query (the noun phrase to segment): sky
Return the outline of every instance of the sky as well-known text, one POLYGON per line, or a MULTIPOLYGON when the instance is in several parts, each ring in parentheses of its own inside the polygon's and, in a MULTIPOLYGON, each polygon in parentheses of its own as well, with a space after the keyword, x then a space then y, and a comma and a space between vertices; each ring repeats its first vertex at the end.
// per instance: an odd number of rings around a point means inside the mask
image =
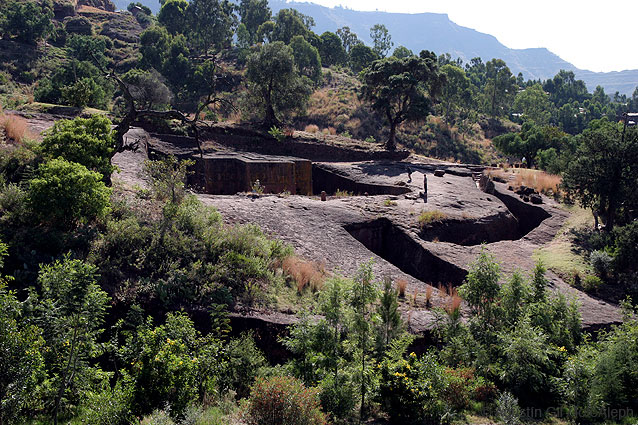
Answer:
POLYGON ((598 72, 618 71, 628 69, 638 69, 638 35, 635 30, 638 17, 638 0, 579 0, 535 0, 531 2, 512 0, 345 0, 310 0, 310 2, 330 7, 341 6, 356 10, 374 10, 405 13, 420 13, 424 12, 447 13, 453 22, 494 36, 509 48, 522 48, 545 47, 562 58, 579 68, 598 72))

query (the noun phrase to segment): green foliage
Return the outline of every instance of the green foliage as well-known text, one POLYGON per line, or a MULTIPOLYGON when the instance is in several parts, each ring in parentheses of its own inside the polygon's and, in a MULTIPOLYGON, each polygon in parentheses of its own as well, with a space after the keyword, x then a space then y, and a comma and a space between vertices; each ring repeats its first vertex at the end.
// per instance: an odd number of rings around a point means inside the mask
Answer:
POLYGON ((37 308, 39 321, 48 349, 45 357, 51 386, 52 415, 55 423, 61 410, 65 409, 65 404, 84 397, 90 391, 92 381, 98 377, 100 371, 88 362, 102 354, 102 347, 97 340, 101 334, 109 296, 96 283, 97 268, 80 260, 73 260, 68 254, 63 259, 41 267, 38 278, 41 294, 37 308))
POLYGON ((499 397, 496 404, 496 415, 504 425, 517 425, 521 424, 521 420, 522 412, 518 404, 518 400, 509 392, 503 392, 499 397))
POLYGON ((266 360, 263 354, 255 344, 252 334, 248 333, 244 333, 240 337, 231 339, 223 348, 221 354, 224 360, 223 364, 220 368, 218 386, 219 390, 223 393, 231 390, 235 391, 238 397, 246 397, 256 378, 259 374, 262 368, 266 367, 266 360))
POLYGON ((445 411, 445 406, 441 398, 442 393, 445 387, 444 369, 437 361, 433 354, 429 354, 419 358, 412 352, 406 359, 398 359, 388 358, 381 363, 381 377, 379 393, 384 411, 390 416, 391 423, 400 424, 439 423, 445 411))
POLYGON ((493 116, 499 116, 506 115, 513 100, 516 93, 516 78, 514 77, 504 61, 500 59, 493 59, 486 63, 486 82, 484 90, 485 98, 485 110, 493 116))
POLYGON ((130 92, 138 109, 162 109, 171 103, 172 98, 172 94, 169 88, 165 85, 163 77, 154 69, 147 71, 135 68, 123 74, 122 79, 128 86, 130 92))
MULTIPOLYGON (((44 378, 44 361, 42 353, 44 346, 41 330, 24 318, 22 306, 13 291, 7 290, 7 284, 2 277, 0 281, 0 348, 0 401, 0 423, 19 423, 26 419, 23 412, 30 407, 35 407, 37 400, 33 400, 33 393, 37 384, 44 378)), ((8 247, 0 242, 0 263, 2 263, 8 247)))
POLYGON ((370 47, 366 46, 362 43, 358 43, 352 47, 349 51, 349 60, 350 66, 355 73, 358 73, 363 70, 367 68, 375 61, 379 59, 379 56, 370 47))
POLYGON ((84 166, 58 157, 40 165, 34 178, 29 182, 28 199, 31 210, 37 219, 42 223, 46 223, 54 226, 71 227, 79 223, 87 223, 97 218, 103 218, 110 210, 110 201, 111 189, 107 188, 103 182, 101 174, 89 170, 84 166))
POLYGON ((49 0, 38 1, 32 0, 27 1, 13 0, 8 0, 2 4, 4 19, 0 21, 1 26, 0 30, 5 38, 14 38, 18 41, 31 44, 35 44, 40 40, 45 38, 53 29, 52 19, 53 17, 53 3, 49 0))
POLYGON ((322 65, 328 67, 330 66, 344 64, 347 60, 347 55, 342 43, 342 40, 334 33, 326 31, 320 37, 320 44, 318 48, 322 65))
POLYGON ((272 126, 267 133, 271 136, 279 142, 280 142, 284 141, 286 137, 284 132, 276 126, 272 126))
POLYGON ((192 402, 214 390, 221 362, 218 354, 221 348, 221 342, 212 338, 202 337, 194 327, 192 320, 185 313, 169 313, 163 325, 153 328, 150 318, 128 337, 119 354, 124 362, 129 365, 133 383, 132 406, 135 414, 147 414, 152 412, 154 408, 169 404, 172 417, 180 417, 192 402))
POLYGON ((558 152, 569 152, 571 149, 571 142, 569 136, 555 127, 546 125, 544 126, 535 125, 533 122, 529 121, 523 124, 520 133, 508 133, 494 138, 493 141, 495 147, 504 154, 515 157, 517 161, 525 157, 530 167, 534 166, 537 157, 540 157, 543 167, 550 168, 562 167, 560 158, 558 158, 558 152), (550 149, 553 149, 554 158, 552 158, 550 149))
POLYGON ((187 23, 187 10, 189 6, 189 2, 185 0, 167 0, 162 6, 157 16, 158 22, 164 26, 169 33, 174 35, 180 33, 184 33, 187 29, 186 25, 187 23))
POLYGON ((513 104, 513 108, 515 112, 523 114, 523 119, 532 121, 539 125, 547 125, 552 115, 552 105, 550 102, 549 97, 539 83, 534 85, 526 88, 517 94, 513 104))
POLYGON ((445 83, 442 90, 441 97, 442 102, 441 106, 448 122, 453 122, 460 110, 468 110, 472 107, 473 101, 473 95, 470 80, 462 69, 452 64, 446 64, 441 67, 441 73, 445 78, 445 83))
POLYGON ((158 200, 165 200, 175 205, 180 204, 186 195, 186 177, 189 173, 188 168, 194 165, 194 160, 178 160, 172 155, 157 161, 153 161, 147 160, 144 165, 144 173, 149 177, 152 190, 158 200))
POLYGON ((191 44, 197 50, 206 55, 211 50, 217 50, 229 46, 236 24, 236 19, 233 13, 234 5, 226 0, 192 0, 189 4, 186 12, 188 27, 188 37, 191 44))
POLYGON ((314 21, 312 17, 303 14, 294 9, 281 9, 274 18, 274 26, 272 32, 271 41, 281 41, 288 45, 295 36, 301 36, 308 39, 311 32, 311 27, 314 26, 314 21))
POLYGON ((401 59, 409 57, 414 56, 414 53, 409 49, 404 46, 398 46, 393 52, 392 56, 401 59))
POLYGON ((256 42, 258 37, 257 34, 260 26, 271 19, 271 10, 268 4, 267 0, 241 0, 239 5, 238 12, 242 23, 246 29, 249 35, 249 42, 251 45, 256 42))
POLYGON ((465 283, 459 289, 459 293, 467 303, 474 315, 479 318, 482 327, 486 328, 492 325, 494 318, 494 303, 499 293, 500 289, 498 282, 501 276, 499 265, 494 261, 494 257, 487 252, 486 249, 482 249, 476 261, 471 264, 468 273, 465 283))
POLYGON ((71 120, 59 120, 55 122, 52 128, 47 131, 39 148, 42 155, 47 159, 62 158, 68 161, 83 165, 90 170, 100 173, 106 180, 110 181, 110 175, 116 169, 111 164, 111 159, 114 153, 114 143, 110 120, 102 115, 94 115, 88 119, 78 118, 71 120))
POLYGON ((446 214, 439 210, 429 210, 421 213, 418 218, 418 223, 420 228, 423 228, 434 223, 441 222, 447 218, 446 214))
POLYGON ((638 130, 630 129, 624 134, 616 123, 611 123, 606 120, 593 121, 587 130, 583 132, 580 145, 574 158, 570 163, 563 177, 563 183, 568 192, 575 196, 583 207, 598 211, 605 225, 607 230, 612 230, 617 221, 621 224, 627 220, 627 212, 638 204, 638 195, 634 189, 638 183, 638 130))
POLYGON ((318 50, 308 42, 301 36, 294 36, 289 45, 292 50, 295 64, 300 74, 307 77, 316 84, 320 82, 322 75, 322 65, 318 50))
POLYGON ((438 95, 443 82, 438 72, 436 62, 426 54, 422 57, 413 57, 402 59, 391 57, 374 62, 371 66, 363 71, 361 75, 363 82, 361 93, 362 97, 371 103, 372 108, 384 116, 390 127, 390 134, 385 148, 389 150, 394 150, 396 146, 396 127, 404 121, 418 120, 431 111, 431 100, 438 95))
POLYGON ((372 40, 374 45, 373 50, 380 58, 384 58, 391 49, 394 44, 391 40, 391 37, 385 25, 381 24, 375 24, 370 30, 370 36, 372 40))
POLYGON ((251 395, 248 400, 249 423, 257 425, 322 425, 327 423, 325 415, 321 412, 317 389, 307 389, 302 382, 292 377, 273 377, 258 380, 252 390, 251 395))
POLYGON ((292 50, 282 42, 278 41, 264 45, 249 57, 247 66, 246 77, 248 81, 248 91, 252 104, 252 108, 258 116, 262 117, 266 126, 269 127, 278 123, 289 114, 294 111, 304 109, 310 94, 310 85, 307 80, 299 75, 294 62, 294 58, 292 50))

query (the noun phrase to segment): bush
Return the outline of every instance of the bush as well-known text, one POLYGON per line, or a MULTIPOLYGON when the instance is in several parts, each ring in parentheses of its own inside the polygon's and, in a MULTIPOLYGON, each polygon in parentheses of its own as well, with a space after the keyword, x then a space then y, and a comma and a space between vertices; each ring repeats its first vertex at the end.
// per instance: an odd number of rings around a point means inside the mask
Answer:
POLYGON ((521 423, 521 410, 518 404, 518 400, 509 392, 503 392, 496 401, 496 415, 501 422, 505 425, 517 425, 521 423))
POLYGON ((273 377, 265 379, 259 379, 254 386, 248 401, 248 423, 256 425, 319 425, 327 423, 325 414, 321 412, 317 389, 307 389, 302 382, 292 377, 273 377))
POLYGON ((61 157, 68 161, 75 162, 101 174, 108 180, 115 169, 111 164, 111 158, 114 153, 114 141, 111 128, 111 120, 101 115, 94 115, 88 119, 78 118, 71 120, 59 120, 47 132, 40 146, 40 150, 45 158, 56 158, 61 157))
POLYGON ((590 263, 593 268, 596 272, 598 276, 603 278, 607 276, 610 269, 613 261, 613 257, 606 252, 601 250, 596 250, 590 253, 590 263))
POLYGON ((445 379, 443 375, 444 369, 430 353, 419 360, 415 354, 411 353, 407 360, 401 359, 397 360, 387 359, 381 364, 381 379, 379 393, 384 410, 390 417, 391 423, 402 424, 413 424, 426 422, 439 423, 445 409, 445 405, 441 398, 444 387, 445 379))
POLYGON ((79 223, 87 223, 95 219, 104 217, 110 210, 110 201, 111 189, 105 186, 100 173, 89 171, 85 166, 58 158, 44 163, 39 166, 36 177, 29 182, 28 197, 31 210, 40 221, 54 226, 71 227, 79 223))
POLYGON ((603 282, 598 276, 588 275, 583 279, 582 283, 583 289, 587 292, 594 292, 598 290, 603 284, 603 282))

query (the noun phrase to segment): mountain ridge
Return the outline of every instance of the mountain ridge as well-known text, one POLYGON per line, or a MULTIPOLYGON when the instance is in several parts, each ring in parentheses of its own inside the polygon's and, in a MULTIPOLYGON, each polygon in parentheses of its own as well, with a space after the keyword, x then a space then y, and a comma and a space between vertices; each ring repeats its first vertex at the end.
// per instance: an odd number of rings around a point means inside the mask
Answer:
POLYGON ((623 94, 631 95, 638 84, 638 70, 630 70, 607 72, 595 72, 578 68, 544 47, 520 49, 511 49, 500 42, 495 36, 455 24, 446 13, 431 13, 427 12, 414 14, 373 11, 361 11, 340 7, 330 8, 312 3, 288 2, 277 0, 270 0, 270 5, 274 15, 282 8, 294 8, 314 18, 316 25, 313 30, 319 34, 346 26, 356 33, 361 40, 370 45, 369 28, 376 23, 384 24, 388 29, 396 46, 403 45, 416 53, 425 49, 433 51, 438 54, 449 53, 454 57, 460 57, 465 63, 477 56, 482 58, 484 62, 494 58, 499 58, 505 61, 514 75, 522 71, 524 78, 545 80, 553 77, 562 69, 574 72, 577 79, 584 80, 589 90, 593 91, 597 85, 603 86, 608 94, 612 95, 617 91, 623 94))

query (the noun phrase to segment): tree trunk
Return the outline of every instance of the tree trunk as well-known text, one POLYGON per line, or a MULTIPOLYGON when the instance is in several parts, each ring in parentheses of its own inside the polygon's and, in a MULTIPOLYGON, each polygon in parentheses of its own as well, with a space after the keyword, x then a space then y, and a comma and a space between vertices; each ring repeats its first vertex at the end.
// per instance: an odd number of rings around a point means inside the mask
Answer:
POLYGON ((389 137, 386 143, 386 150, 391 151, 395 151, 396 149, 396 124, 393 120, 390 123, 390 132, 389 137))

